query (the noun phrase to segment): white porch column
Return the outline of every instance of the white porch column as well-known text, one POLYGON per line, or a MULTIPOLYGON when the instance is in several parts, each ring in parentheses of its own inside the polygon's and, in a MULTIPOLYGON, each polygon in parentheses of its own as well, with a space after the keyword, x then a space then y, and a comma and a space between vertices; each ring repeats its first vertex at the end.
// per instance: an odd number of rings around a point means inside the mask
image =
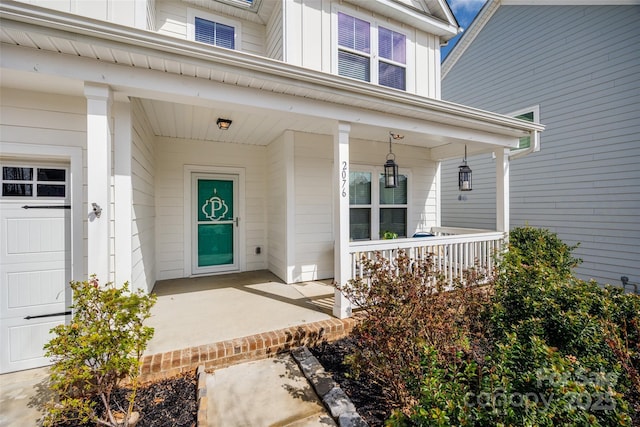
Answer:
MULTIPOLYGON (((345 284, 350 278, 349 236, 349 142, 350 124, 339 122, 334 132, 334 176, 333 180, 335 203, 334 235, 335 239, 334 246, 334 280, 339 284, 345 284)), ((351 317, 351 305, 341 292, 336 290, 333 315, 339 318, 351 317)))
POLYGON ((110 126, 111 92, 109 86, 85 83, 85 95, 87 99, 87 168, 88 238, 87 251, 89 275, 96 274, 101 283, 105 283, 113 279, 110 275, 110 203, 112 135, 110 126), (93 210, 94 203, 99 211, 99 215, 93 210))
MULTIPOLYGON (((120 286, 125 282, 131 282, 132 278, 132 162, 131 154, 132 132, 131 107, 130 102, 128 98, 114 103, 114 113, 115 119, 114 134, 114 229, 115 251, 114 280, 116 285, 120 286)), ((132 290, 137 284, 131 283, 132 290)))
POLYGON ((494 152, 496 157, 496 231, 509 232, 509 226, 510 228, 509 219, 510 215, 509 204, 510 191, 509 178, 509 154, 510 152, 508 148, 498 149, 494 152))

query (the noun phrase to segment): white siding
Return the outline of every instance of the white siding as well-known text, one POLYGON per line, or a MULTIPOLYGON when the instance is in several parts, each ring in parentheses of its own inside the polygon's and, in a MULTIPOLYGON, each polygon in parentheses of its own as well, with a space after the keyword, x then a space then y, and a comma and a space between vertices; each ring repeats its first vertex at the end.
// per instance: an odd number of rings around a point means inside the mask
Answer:
POLYGON ((269 144, 267 148, 268 197, 267 204, 267 247, 268 269, 284 281, 288 281, 287 234, 287 206, 289 202, 287 198, 287 164, 289 160, 287 155, 284 137, 282 136, 269 144))
POLYGON ((156 138, 156 157, 157 161, 155 185, 156 209, 156 248, 157 280, 184 277, 184 220, 183 215, 184 193, 184 165, 217 166, 244 168, 245 175, 246 193, 239 203, 245 203, 246 218, 241 218, 245 232, 246 252, 240 255, 245 259, 246 270, 258 270, 267 268, 266 256, 254 254, 256 246, 265 247, 266 239, 266 178, 265 163, 266 147, 168 138, 156 138))
MULTIPOLYGON (((640 282, 640 193, 638 189, 640 156, 640 80, 638 71, 640 36, 640 8, 633 6, 501 6, 443 81, 443 99, 504 113, 539 105, 542 123, 547 126, 541 137, 542 151, 511 163, 511 227, 527 224, 548 228, 569 244, 581 242, 574 254, 585 261, 576 271, 583 278, 594 278, 602 283, 620 284, 620 276, 627 275, 632 282, 640 282)), ((485 227, 490 215, 487 203, 478 203, 492 188, 493 183, 484 182, 481 175, 493 162, 487 158, 482 161, 471 158, 469 163, 474 172, 474 189, 466 203, 458 202, 454 185, 447 184, 442 209, 444 225, 485 227)), ((448 164, 442 176, 455 177, 458 160, 448 164)))
MULTIPOLYGON (((0 94, 0 138, 3 143, 14 143, 81 147, 83 154, 83 200, 72 203, 80 203, 83 213, 88 211, 86 200, 86 127, 87 123, 86 108, 86 99, 82 97, 74 97, 2 88, 0 94)), ((86 223, 85 219, 83 238, 83 248, 81 248, 83 255, 82 277, 72 277, 72 280, 82 280, 88 276, 87 267, 87 246, 86 223)), ((34 152, 32 157, 37 158, 39 153, 34 152)))
POLYGON ((131 105, 132 115, 132 179, 132 268, 131 277, 133 289, 144 289, 148 291, 152 289, 156 279, 155 210, 155 189, 154 182, 156 171, 156 158, 153 132, 139 101, 133 100, 131 105))
POLYGON ((283 61, 283 11, 281 7, 277 7, 272 14, 267 22, 266 35, 266 47, 265 45, 266 56, 273 59, 283 61))
POLYGON ((295 262, 293 276, 295 282, 329 278, 333 278, 334 260, 333 212, 332 208, 333 192, 332 180, 333 162, 333 141, 331 136, 302 133, 295 133, 295 158, 295 262))
POLYGON ((17 0, 26 3, 34 4, 38 6, 76 14, 100 20, 109 21, 128 26, 146 29, 153 29, 148 26, 147 16, 153 14, 153 0, 54 0, 17 0))
MULTIPOLYGON (((192 8, 190 4, 176 1, 166 1, 156 0, 156 28, 158 32, 164 34, 183 39, 188 39, 188 31, 187 27, 188 13, 189 8, 203 13, 205 18, 211 15, 215 16, 217 11, 192 8)), ((229 17, 222 14, 217 14, 222 17, 240 22, 241 32, 240 36, 241 42, 241 46, 235 46, 238 50, 259 55, 265 55, 265 50, 266 30, 265 26, 252 22, 244 20, 240 21, 234 17, 229 17)))

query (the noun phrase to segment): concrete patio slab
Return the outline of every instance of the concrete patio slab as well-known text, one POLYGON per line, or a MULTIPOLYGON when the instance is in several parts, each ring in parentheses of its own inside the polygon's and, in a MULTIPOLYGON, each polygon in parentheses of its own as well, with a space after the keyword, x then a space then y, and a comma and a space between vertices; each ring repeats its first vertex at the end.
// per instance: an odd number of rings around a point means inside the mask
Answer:
POLYGON ((216 276, 158 281, 153 292, 159 297, 146 324, 155 328, 155 334, 144 353, 148 355, 222 341, 324 320, 332 318, 331 312, 333 303, 334 291, 330 280, 307 282, 291 285, 285 284, 268 270, 216 276))
POLYGON ((335 426, 335 423, 322 404, 290 354, 284 354, 273 358, 240 364, 217 370, 207 376, 208 412, 209 426, 241 427, 293 426, 298 427, 335 426))
POLYGON ((52 399, 48 388, 49 368, 38 368, 29 370, 0 375, 0 426, 5 427, 28 426, 38 426, 42 425, 42 419, 44 415, 44 404, 52 399))

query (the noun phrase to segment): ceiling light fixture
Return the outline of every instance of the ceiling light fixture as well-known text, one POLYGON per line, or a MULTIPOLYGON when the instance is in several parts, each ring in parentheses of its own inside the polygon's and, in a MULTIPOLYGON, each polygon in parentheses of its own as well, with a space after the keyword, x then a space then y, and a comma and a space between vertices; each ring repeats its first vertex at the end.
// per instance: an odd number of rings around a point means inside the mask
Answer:
POLYGON ((218 118, 216 122, 217 125, 220 130, 228 130, 232 123, 232 120, 228 119, 218 118))

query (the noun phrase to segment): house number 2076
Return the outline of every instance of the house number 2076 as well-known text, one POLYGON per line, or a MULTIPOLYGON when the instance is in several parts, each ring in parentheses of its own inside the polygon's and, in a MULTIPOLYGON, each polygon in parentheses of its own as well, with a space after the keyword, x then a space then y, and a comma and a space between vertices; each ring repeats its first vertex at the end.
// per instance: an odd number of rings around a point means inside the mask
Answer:
POLYGON ((342 197, 346 197, 347 195, 347 171, 348 165, 347 167, 347 162, 342 162, 342 166, 341 177, 342 181, 341 182, 341 193, 342 197))

